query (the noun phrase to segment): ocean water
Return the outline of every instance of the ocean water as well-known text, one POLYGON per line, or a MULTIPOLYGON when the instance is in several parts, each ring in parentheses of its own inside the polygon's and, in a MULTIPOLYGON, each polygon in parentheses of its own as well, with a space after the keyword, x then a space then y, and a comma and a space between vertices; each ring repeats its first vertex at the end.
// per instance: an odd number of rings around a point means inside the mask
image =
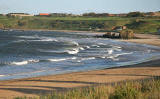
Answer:
POLYGON ((63 32, 41 31, 0 31, 0 80, 4 80, 24 78, 40 76, 58 74, 68 73, 73 72, 93 70, 122 66, 136 64, 151 60, 153 59, 160 58, 160 48, 158 47, 141 44, 129 43, 112 40, 111 39, 97 38, 93 37, 98 34, 92 33, 75 33, 63 32))

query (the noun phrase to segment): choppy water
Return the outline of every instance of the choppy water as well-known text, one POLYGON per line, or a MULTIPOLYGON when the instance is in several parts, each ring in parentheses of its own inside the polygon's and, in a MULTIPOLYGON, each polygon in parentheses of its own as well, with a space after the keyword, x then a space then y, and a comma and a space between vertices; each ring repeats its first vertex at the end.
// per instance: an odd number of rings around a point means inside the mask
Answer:
POLYGON ((83 71, 101 69, 120 66, 123 66, 131 64, 135 64, 154 59, 159 58, 160 52, 160 48, 155 46, 143 45, 131 43, 120 42, 112 40, 99 38, 93 38, 97 34, 85 33, 67 33, 61 32, 29 31, 0 31, 0 80, 14 79, 32 77, 46 75, 66 73, 79 71, 83 71))

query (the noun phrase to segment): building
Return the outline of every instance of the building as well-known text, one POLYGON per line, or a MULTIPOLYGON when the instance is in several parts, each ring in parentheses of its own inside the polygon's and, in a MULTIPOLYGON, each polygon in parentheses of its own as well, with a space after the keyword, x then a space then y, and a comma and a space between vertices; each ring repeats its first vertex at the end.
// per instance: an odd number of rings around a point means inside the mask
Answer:
POLYGON ((128 15, 126 14, 116 14, 117 17, 126 17, 128 15))
POLYGON ((109 17, 113 17, 117 15, 114 14, 108 14, 109 17))
POLYGON ((115 26, 117 27, 113 27, 112 30, 119 31, 127 29, 127 27, 125 26, 115 26))
POLYGON ((15 16, 16 18, 16 16, 20 17, 24 17, 33 16, 35 15, 31 15, 27 13, 8 13, 10 14, 6 14, 10 16, 15 16))
POLYGON ((50 16, 50 13, 39 13, 39 16, 50 16))

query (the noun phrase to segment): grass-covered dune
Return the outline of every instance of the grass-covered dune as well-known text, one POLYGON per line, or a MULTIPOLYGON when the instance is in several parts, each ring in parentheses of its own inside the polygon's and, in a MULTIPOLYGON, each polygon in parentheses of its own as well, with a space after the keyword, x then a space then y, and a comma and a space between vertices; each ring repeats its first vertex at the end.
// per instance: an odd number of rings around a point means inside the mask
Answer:
POLYGON ((43 95, 38 98, 34 97, 36 98, 18 97, 14 99, 160 99, 160 80, 159 78, 157 79, 142 80, 136 81, 130 81, 118 83, 114 83, 113 85, 100 85, 96 87, 82 88, 74 89, 69 91, 56 93, 56 92, 47 95, 43 95))
POLYGON ((134 30, 134 32, 139 33, 156 33, 158 28, 160 27, 160 18, 158 17, 42 17, 38 16, 28 17, 14 17, 0 16, 0 28, 20 29, 41 29, 60 30, 72 30, 91 31, 111 31, 113 27, 119 26, 123 26, 125 25, 130 29, 134 30))

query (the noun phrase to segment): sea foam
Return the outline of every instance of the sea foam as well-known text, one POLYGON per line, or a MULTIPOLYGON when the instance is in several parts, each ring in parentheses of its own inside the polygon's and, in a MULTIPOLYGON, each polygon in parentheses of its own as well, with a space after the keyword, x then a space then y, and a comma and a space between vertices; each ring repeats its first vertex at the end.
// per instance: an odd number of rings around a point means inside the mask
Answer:
POLYGON ((6 76, 4 75, 0 75, 0 77, 6 76))
POLYGON ((70 54, 76 54, 80 51, 79 50, 78 48, 75 48, 71 50, 67 50, 67 53, 70 54))
POLYGON ((49 61, 54 62, 58 62, 68 60, 73 59, 71 60, 78 59, 76 57, 72 57, 70 58, 66 58, 54 59, 46 59, 49 61))
POLYGON ((40 61, 38 60, 24 60, 26 61, 16 62, 11 62, 10 65, 25 65, 31 63, 36 63, 40 61))

